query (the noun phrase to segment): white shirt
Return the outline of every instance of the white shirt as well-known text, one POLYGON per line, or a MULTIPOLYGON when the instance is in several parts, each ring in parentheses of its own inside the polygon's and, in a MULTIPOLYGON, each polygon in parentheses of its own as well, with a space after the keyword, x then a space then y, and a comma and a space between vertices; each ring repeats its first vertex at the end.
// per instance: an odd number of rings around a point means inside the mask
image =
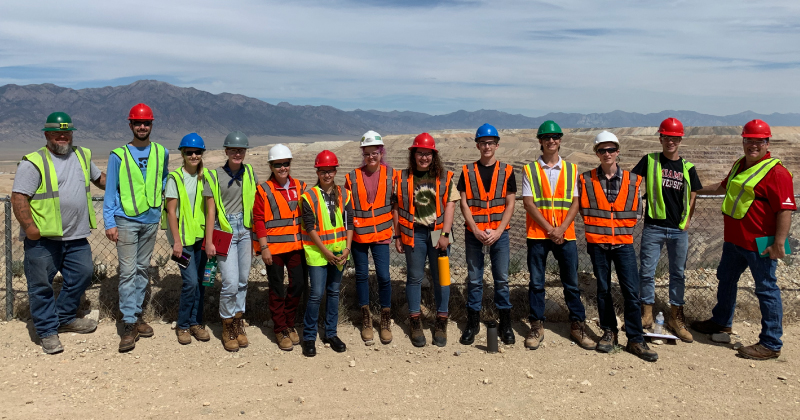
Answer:
MULTIPOLYGON (((560 174, 562 166, 562 160, 560 156, 557 163, 551 167, 544 162, 542 155, 537 159, 543 169, 548 179, 551 191, 551 195, 554 194, 560 174)), ((522 196, 532 197, 532 190, 528 176, 523 176, 522 187, 522 196)), ((576 180, 578 175, 576 170, 573 180, 573 197, 578 197, 578 192, 576 180)))

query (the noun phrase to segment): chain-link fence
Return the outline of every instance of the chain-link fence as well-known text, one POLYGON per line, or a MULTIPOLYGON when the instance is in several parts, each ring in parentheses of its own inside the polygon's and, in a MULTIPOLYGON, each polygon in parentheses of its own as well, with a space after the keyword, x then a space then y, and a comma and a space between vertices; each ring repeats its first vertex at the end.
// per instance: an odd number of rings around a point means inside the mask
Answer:
MULTIPOLYGON (((689 319, 707 318, 716 301, 717 280, 716 276, 723 240, 723 219, 720 211, 721 197, 698 197, 696 209, 689 231, 689 255, 686 266, 685 312, 689 319)), ((93 282, 87 291, 82 310, 99 309, 102 317, 119 319, 118 302, 118 262, 115 244, 105 238, 102 216, 102 197, 96 197, 94 203, 99 225, 89 238, 93 250, 94 268, 93 282)), ((164 231, 159 231, 151 263, 150 280, 144 303, 145 319, 176 320, 181 284, 180 272, 177 265, 170 261, 171 252, 164 231)), ((30 318, 23 265, 23 246, 19 236, 19 225, 11 215, 10 201, 6 196, 3 201, 5 239, 0 247, 4 256, 6 280, 0 289, 0 299, 4 298, 7 305, 6 317, 30 318)), ((528 314, 528 282, 525 212, 521 201, 517 200, 511 224, 511 259, 509 278, 514 319, 525 319, 528 314)), ((452 318, 459 321, 465 318, 466 284, 467 274, 464 253, 463 218, 457 207, 453 230, 455 239, 451 249, 451 295, 449 309, 452 318)), ((779 261, 777 271, 778 283, 781 288, 785 320, 796 320, 800 307, 800 258, 795 253, 779 261)), ((247 297, 246 316, 251 323, 266 321, 269 317, 267 301, 268 284, 261 258, 254 257, 247 297)), ((579 257, 579 283, 588 317, 596 316, 596 286, 584 238, 581 217, 576 217, 579 257)), ((568 313, 564 300, 556 262, 551 255, 548 260, 546 279, 546 315, 549 320, 566 320, 568 313)), ((405 294, 406 260, 391 246, 392 303, 394 315, 398 321, 408 315, 405 294)), ((760 313, 752 276, 747 270, 739 282, 737 313, 738 319, 759 319, 760 313)), ((348 268, 342 281, 341 320, 358 319, 353 268, 348 268)), ((664 249, 656 269, 656 311, 668 311, 668 260, 664 249)), ((218 321, 219 281, 206 292, 206 316, 209 323, 218 321)), ((484 286, 484 309, 486 317, 495 316, 492 279, 487 256, 484 286)), ((433 291, 427 281, 423 289, 423 314, 433 314, 433 291)), ((370 281, 370 298, 376 313, 378 309, 378 291, 373 268, 370 281)), ((622 314, 622 297, 613 274, 615 285, 613 291, 617 313, 622 314)), ((795 219, 790 237, 792 249, 798 250, 798 224, 795 219)), ((635 230, 635 248, 638 254, 642 223, 635 230)), ((60 286, 60 276, 54 281, 57 290, 60 286)))

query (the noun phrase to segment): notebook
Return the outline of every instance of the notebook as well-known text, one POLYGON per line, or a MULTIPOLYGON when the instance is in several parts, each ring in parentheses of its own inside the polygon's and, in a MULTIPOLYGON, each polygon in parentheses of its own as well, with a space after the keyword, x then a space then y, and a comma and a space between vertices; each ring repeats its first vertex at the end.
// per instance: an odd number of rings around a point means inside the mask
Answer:
MULTIPOLYGON (((227 256, 229 251, 230 245, 232 241, 232 234, 225 232, 221 230, 214 229, 212 236, 212 242, 216 250, 216 254, 222 256, 227 256)), ((205 250, 205 239, 202 246, 202 250, 205 250)))
MULTIPOLYGON (((759 237, 755 239, 758 249, 759 254, 763 258, 769 258, 769 254, 763 254, 767 247, 771 246, 775 240, 775 236, 767 236, 765 237, 759 237)), ((787 237, 784 244, 785 255, 791 255, 791 250, 789 242, 789 238, 787 237)))

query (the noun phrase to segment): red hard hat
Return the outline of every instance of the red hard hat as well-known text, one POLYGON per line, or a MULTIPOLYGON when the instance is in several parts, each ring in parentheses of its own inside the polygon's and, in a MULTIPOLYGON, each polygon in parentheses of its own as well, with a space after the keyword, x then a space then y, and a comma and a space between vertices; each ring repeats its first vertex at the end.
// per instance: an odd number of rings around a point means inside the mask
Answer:
POLYGON ((771 131, 769 126, 766 122, 756 119, 751 121, 744 125, 742 133, 742 137, 747 138, 767 138, 771 137, 771 131))
POLYGON ((128 119, 131 120, 154 120, 152 109, 144 103, 140 103, 131 108, 128 119))
POLYGON ((435 146, 435 140, 430 134, 426 133, 422 133, 415 137, 413 143, 409 149, 410 150, 414 148, 421 148, 433 150, 438 152, 435 146))
POLYGON ((670 117, 664 120, 659 126, 658 133, 668 136, 680 137, 684 137, 684 128, 682 123, 678 119, 670 117))
POLYGON ((328 150, 324 150, 318 154, 315 159, 315 168, 326 167, 338 167, 339 165, 338 159, 334 153, 328 150))

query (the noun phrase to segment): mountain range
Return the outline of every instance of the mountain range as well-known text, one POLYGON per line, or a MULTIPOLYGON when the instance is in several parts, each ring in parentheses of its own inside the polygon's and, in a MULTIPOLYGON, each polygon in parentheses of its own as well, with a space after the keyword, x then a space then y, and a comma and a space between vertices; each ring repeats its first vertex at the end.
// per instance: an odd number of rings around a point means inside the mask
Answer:
POLYGON ((214 94, 193 88, 185 88, 154 80, 141 80, 128 85, 112 87, 73 89, 46 84, 20 86, 11 84, 0 87, 0 141, 41 141, 41 128, 48 114, 56 110, 70 113, 82 139, 122 142, 131 136, 126 121, 128 111, 133 104, 144 102, 151 106, 155 114, 154 132, 161 138, 178 138, 190 132, 222 139, 230 131, 238 129, 251 136, 359 136, 367 130, 374 130, 384 134, 409 134, 442 129, 474 129, 487 121, 500 129, 535 128, 545 120, 553 119, 564 128, 657 126, 665 117, 677 117, 687 126, 739 126, 752 119, 759 118, 778 126, 800 126, 800 113, 762 115, 749 111, 727 116, 717 116, 688 111, 667 110, 648 114, 620 111, 584 114, 574 113, 549 113, 538 118, 492 110, 458 111, 442 115, 433 115, 410 111, 342 110, 329 106, 300 106, 282 102, 274 105, 255 98, 229 93, 214 94))

